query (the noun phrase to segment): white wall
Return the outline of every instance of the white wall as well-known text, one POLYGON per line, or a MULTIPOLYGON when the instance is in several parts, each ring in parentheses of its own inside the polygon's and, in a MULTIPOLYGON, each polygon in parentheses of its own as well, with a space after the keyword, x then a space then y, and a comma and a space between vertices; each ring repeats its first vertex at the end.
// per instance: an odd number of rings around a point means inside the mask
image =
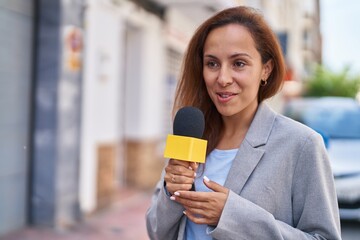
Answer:
POLYGON ((101 143, 106 143, 115 144, 119 142, 121 137, 121 111, 120 93, 123 83, 120 79, 122 59, 120 58, 121 54, 121 35, 122 31, 120 23, 120 18, 112 8, 89 6, 86 15, 85 52, 83 86, 81 154, 80 181, 80 201, 81 209, 86 212, 90 212, 94 210, 96 206, 96 193, 97 145, 101 143))
MULTIPOLYGON (((92 212, 96 207, 97 160, 96 149, 98 144, 105 143, 121 145, 122 141, 129 139, 139 141, 147 139, 160 139, 163 109, 163 89, 165 78, 165 50, 161 20, 128 2, 123 2, 119 5, 114 6, 108 1, 89 1, 86 13, 86 21, 85 60, 83 86, 83 99, 81 149, 80 198, 81 209, 86 213, 92 212)), ((119 151, 117 162, 120 167, 118 179, 123 179, 122 167, 123 163, 123 157, 119 151)))
POLYGON ((161 132, 161 121, 163 113, 163 106, 165 73, 165 50, 164 35, 162 25, 159 19, 154 16, 144 14, 140 14, 139 19, 132 21, 132 19, 127 19, 127 33, 128 38, 127 45, 126 84, 126 99, 125 106, 126 110, 125 123, 125 137, 132 140, 151 139, 158 139, 161 132))

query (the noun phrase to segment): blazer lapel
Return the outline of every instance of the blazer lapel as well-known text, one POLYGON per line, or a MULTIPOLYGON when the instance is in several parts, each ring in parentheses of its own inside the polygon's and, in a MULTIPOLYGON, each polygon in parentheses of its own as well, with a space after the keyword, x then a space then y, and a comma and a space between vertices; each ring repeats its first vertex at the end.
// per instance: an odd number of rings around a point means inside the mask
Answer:
POLYGON ((276 115, 265 103, 261 103, 259 106, 254 118, 246 135, 244 140, 241 145, 230 170, 226 180, 224 186, 239 194, 243 188, 251 174, 254 170, 265 152, 265 150, 263 147, 266 143, 268 139, 275 120, 276 115))

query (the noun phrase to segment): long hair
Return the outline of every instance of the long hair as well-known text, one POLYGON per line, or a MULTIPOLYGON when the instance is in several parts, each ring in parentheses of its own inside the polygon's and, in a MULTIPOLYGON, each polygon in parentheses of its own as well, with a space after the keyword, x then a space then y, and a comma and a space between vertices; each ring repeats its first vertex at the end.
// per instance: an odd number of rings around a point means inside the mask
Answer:
POLYGON ((203 51, 205 42, 208 35, 214 29, 230 24, 238 24, 247 28, 254 40, 256 49, 260 54, 263 65, 271 59, 274 66, 265 86, 259 86, 258 99, 259 103, 266 99, 271 97, 277 93, 281 87, 284 81, 285 65, 280 45, 276 36, 258 11, 252 8, 243 6, 238 7, 229 8, 222 11, 207 20, 198 28, 190 41, 183 60, 182 71, 176 91, 173 112, 174 113, 180 108, 186 106, 191 106, 198 107, 204 114, 206 124, 203 138, 208 139, 208 145, 207 154, 213 150, 218 142, 223 125, 221 116, 209 96, 205 84, 203 76, 203 51))

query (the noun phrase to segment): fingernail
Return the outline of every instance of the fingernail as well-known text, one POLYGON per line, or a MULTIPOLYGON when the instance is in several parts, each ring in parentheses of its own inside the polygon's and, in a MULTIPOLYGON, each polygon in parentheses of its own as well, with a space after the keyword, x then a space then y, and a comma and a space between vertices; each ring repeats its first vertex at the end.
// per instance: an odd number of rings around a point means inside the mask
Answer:
POLYGON ((195 171, 194 173, 194 177, 198 176, 197 175, 195 171))
POLYGON ((194 169, 190 166, 189 165, 188 169, 192 170, 194 169))
POLYGON ((202 178, 206 181, 204 182, 210 182, 210 179, 206 176, 205 176, 202 178))
POLYGON ((180 196, 180 193, 179 192, 175 192, 174 195, 176 196, 180 196))
POLYGON ((173 201, 176 199, 174 198, 176 197, 172 196, 171 195, 170 200, 174 200, 173 201))
POLYGON ((183 214, 186 215, 186 211, 183 211, 183 214))

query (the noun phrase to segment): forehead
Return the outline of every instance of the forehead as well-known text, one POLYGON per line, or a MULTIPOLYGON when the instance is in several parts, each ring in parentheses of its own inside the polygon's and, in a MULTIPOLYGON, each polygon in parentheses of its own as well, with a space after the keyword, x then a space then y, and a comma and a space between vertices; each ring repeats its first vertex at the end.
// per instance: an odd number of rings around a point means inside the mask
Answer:
POLYGON ((209 33, 205 41, 204 52, 209 51, 213 51, 217 50, 221 51, 230 50, 238 50, 236 51, 242 50, 251 51, 251 52, 255 51, 257 52, 254 40, 249 30, 245 27, 239 24, 229 24, 214 29, 209 33))

